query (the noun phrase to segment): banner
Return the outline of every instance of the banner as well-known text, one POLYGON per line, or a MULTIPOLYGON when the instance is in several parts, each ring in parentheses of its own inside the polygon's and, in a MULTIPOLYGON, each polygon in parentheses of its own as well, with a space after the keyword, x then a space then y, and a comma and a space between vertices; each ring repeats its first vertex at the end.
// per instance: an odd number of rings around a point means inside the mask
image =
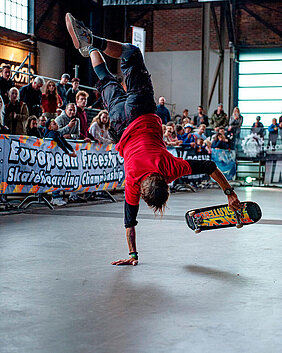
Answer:
POLYGON ((217 166, 222 172, 225 176, 227 180, 234 180, 236 176, 236 153, 234 150, 228 151, 230 150, 218 149, 214 149, 213 147, 212 152, 211 159, 215 162, 217 166))
POLYGON ((27 193, 44 193, 59 190, 86 192, 102 190, 108 190, 123 186, 125 178, 123 157, 122 159, 112 144, 104 145, 76 141, 74 142, 68 141, 73 147, 78 157, 71 157, 67 154, 51 139, 41 139, 34 137, 10 135, 0 135, 0 194, 27 193))
POLYGON ((133 26, 132 27, 132 44, 138 47, 140 50, 144 58, 145 52, 146 36, 146 32, 144 29, 144 28, 133 26))
POLYGON ((273 154, 275 153, 271 154, 266 155, 265 174, 264 184, 272 186, 272 185, 281 186, 282 184, 282 155, 281 153, 273 154))
POLYGON ((158 5, 177 4, 188 3, 191 1, 189 0, 103 0, 103 6, 121 5, 125 6, 126 5, 158 5))

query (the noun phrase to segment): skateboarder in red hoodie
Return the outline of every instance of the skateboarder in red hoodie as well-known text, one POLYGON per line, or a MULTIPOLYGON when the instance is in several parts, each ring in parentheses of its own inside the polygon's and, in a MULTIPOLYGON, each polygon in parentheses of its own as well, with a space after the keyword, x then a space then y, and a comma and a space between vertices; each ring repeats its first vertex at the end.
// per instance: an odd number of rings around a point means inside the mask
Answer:
POLYGON ((139 201, 141 197, 155 212, 163 213, 169 196, 169 190, 168 183, 184 175, 195 174, 209 174, 220 186, 228 198, 229 207, 233 210, 240 209, 240 203, 235 192, 221 172, 212 161, 187 161, 175 157, 167 150, 163 140, 161 119, 155 114, 156 106, 154 99, 154 93, 150 75, 144 63, 142 55, 138 47, 127 43, 120 43, 95 36, 83 23, 76 20, 71 14, 67 13, 66 18, 67 28, 76 49, 85 57, 90 57, 94 70, 99 79, 98 88, 102 96, 103 102, 109 113, 111 125, 109 133, 116 146, 116 148, 124 159, 125 173, 125 224, 127 241, 129 249, 129 258, 112 262, 113 265, 138 265, 138 254, 136 246, 136 236, 135 227, 138 223, 136 219, 139 207, 139 201), (126 91, 113 75, 109 72, 101 52, 113 58, 121 59, 121 71, 125 77, 126 91))

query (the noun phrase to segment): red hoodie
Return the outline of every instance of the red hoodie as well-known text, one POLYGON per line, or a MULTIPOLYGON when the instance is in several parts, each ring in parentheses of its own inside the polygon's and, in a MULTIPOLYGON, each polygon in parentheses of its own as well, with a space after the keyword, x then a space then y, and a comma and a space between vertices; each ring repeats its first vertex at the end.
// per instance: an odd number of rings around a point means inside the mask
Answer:
POLYGON ((176 158, 167 150, 163 140, 162 127, 161 119, 156 114, 146 114, 139 117, 131 123, 124 132, 116 148, 124 159, 125 173, 125 198, 128 204, 133 205, 138 205, 140 198, 140 187, 141 181, 149 175, 155 172, 163 175, 168 183, 184 175, 188 175, 192 173, 191 167, 188 162, 180 158, 176 158))

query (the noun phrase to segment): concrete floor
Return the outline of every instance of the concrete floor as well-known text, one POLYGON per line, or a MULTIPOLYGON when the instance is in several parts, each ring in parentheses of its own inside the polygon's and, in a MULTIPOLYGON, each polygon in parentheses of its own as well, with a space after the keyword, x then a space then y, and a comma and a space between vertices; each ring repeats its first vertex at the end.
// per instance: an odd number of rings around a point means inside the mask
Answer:
POLYGON ((57 209, 53 212, 42 208, 24 214, 0 216, 0 284, 1 290, 0 353, 171 353, 243 352, 254 353, 282 353, 282 220, 281 209, 282 189, 240 188, 238 192, 240 199, 257 201, 262 207, 263 217, 259 224, 237 229, 204 232, 197 236, 185 225, 184 216, 187 209, 225 202, 225 196, 218 190, 208 190, 195 193, 179 193, 171 195, 167 212, 162 221, 156 219, 145 205, 141 205, 137 237, 140 263, 137 267, 113 267, 109 262, 128 256, 123 227, 122 203, 84 206, 57 209))

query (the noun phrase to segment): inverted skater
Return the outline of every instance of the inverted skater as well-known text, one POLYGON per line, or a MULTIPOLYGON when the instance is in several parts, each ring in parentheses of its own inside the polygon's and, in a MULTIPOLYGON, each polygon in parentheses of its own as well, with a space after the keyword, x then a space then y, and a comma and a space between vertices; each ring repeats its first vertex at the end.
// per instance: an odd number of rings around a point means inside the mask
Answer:
POLYGON ((193 174, 208 174, 217 182, 227 196, 229 207, 234 211, 240 209, 240 202, 236 194, 225 177, 212 161, 186 161, 181 158, 177 158, 167 151, 163 138, 162 129, 162 120, 155 114, 156 107, 152 82, 139 48, 129 43, 122 43, 97 37, 81 22, 76 20, 71 14, 66 13, 66 25, 75 47, 85 57, 90 57, 93 68, 99 79, 97 90, 101 93, 104 105, 108 111, 111 125, 109 133, 120 154, 124 159, 125 175, 125 194, 124 221, 129 252, 129 258, 112 262, 112 265, 138 265, 138 254, 136 244, 136 236, 137 214, 141 197, 155 213, 163 214, 169 195, 169 183, 182 176, 193 174), (108 69, 104 59, 100 52, 117 59, 121 59, 121 71, 125 77, 126 91, 108 69))

